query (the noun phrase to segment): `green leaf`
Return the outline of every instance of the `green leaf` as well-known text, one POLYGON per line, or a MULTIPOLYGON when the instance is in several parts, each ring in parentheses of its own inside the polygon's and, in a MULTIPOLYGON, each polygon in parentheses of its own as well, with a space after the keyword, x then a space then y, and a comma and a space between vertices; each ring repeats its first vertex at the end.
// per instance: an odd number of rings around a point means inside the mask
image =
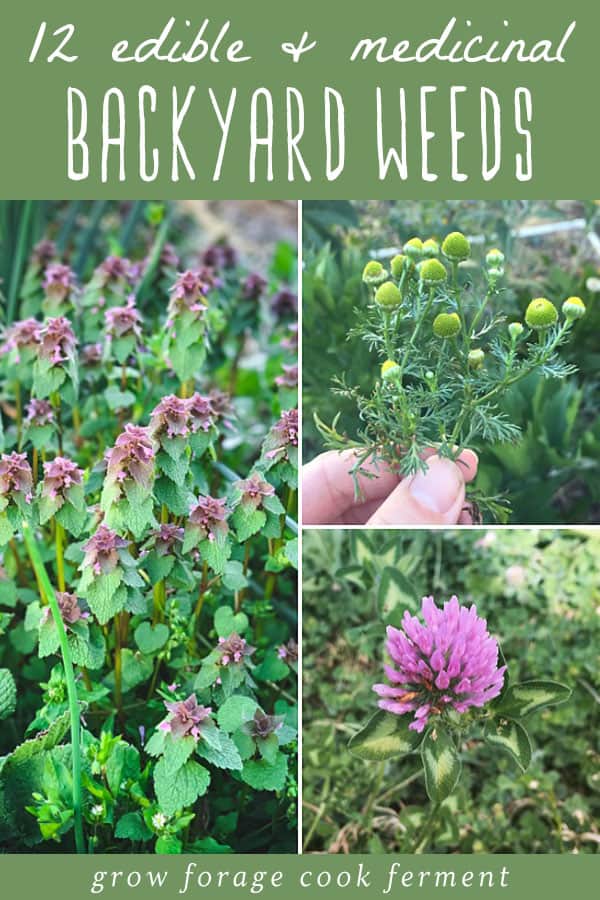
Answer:
POLYGON ((57 519, 67 532, 77 538, 82 532, 87 522, 88 516, 88 512, 86 508, 79 508, 66 501, 56 515, 57 519))
POLYGON ((383 570, 379 586, 378 597, 378 604, 381 616, 385 621, 398 607, 407 608, 412 608, 416 596, 418 596, 418 592, 402 572, 391 566, 386 566, 383 570))
POLYGON ((16 684, 13 675, 8 669, 0 669, 0 721, 7 718, 14 713, 16 706, 16 697, 17 699, 16 684))
POLYGON ((432 802, 438 804, 442 802, 452 793, 459 781, 461 770, 461 764, 458 752, 451 736, 441 728, 434 729, 427 732, 421 747, 421 755, 424 768, 427 793, 432 802))
POLYGON ((520 723, 512 720, 502 718, 491 722, 486 726, 485 739, 490 746, 499 748, 510 754, 523 772, 531 765, 532 749, 528 733, 520 723))
POLYGON ((189 461, 186 455, 174 457, 165 452, 160 452, 157 457, 157 464, 160 470, 172 481, 179 487, 184 486, 189 469, 189 461))
POLYGON ((116 567, 113 571, 97 576, 84 588, 80 585, 80 594, 87 599, 89 606, 101 625, 109 621, 113 616, 124 608, 126 597, 126 589, 121 586, 123 573, 120 567, 116 567))
POLYGON ((247 586, 248 582, 243 573, 243 564, 237 560, 229 560, 225 566, 222 580, 225 587, 232 591, 238 591, 247 586))
MULTIPOLYGON (((123 693, 131 690, 139 684, 147 680, 151 677, 153 669, 153 662, 150 657, 144 656, 125 647, 121 652, 122 672, 122 687, 123 693)), ((114 686, 114 673, 110 673, 106 678, 106 682, 112 689, 114 686)))
POLYGON ((209 663, 202 664, 202 666, 194 682, 194 689, 197 691, 201 691, 213 685, 220 673, 220 669, 217 665, 209 663))
POLYGON ((235 614, 230 606, 221 606, 216 611, 214 617, 214 624, 218 637, 227 637, 233 633, 242 634, 245 632, 249 624, 246 614, 242 612, 235 614))
POLYGON ((160 623, 153 626, 147 621, 141 623, 135 631, 134 636, 135 641, 140 650, 146 654, 151 654, 155 653, 165 645, 169 637, 169 627, 160 623))
POLYGON ((245 762, 242 772, 242 779, 254 789, 258 790, 281 791, 285 786, 288 765, 287 756, 279 752, 274 763, 270 763, 263 759, 259 760, 250 760, 245 762))
POLYGON ((174 835, 163 835, 158 838, 155 845, 155 854, 172 855, 177 855, 182 853, 183 847, 181 840, 174 835))
POLYGON ((511 718, 522 718, 542 709, 562 703, 568 700, 572 692, 570 688, 557 682, 532 680, 509 686, 500 703, 495 709, 495 713, 511 718))
POLYGON ((165 773, 173 774, 185 764, 196 748, 196 741, 192 736, 188 736, 179 738, 175 738, 168 733, 164 744, 162 760, 164 761, 165 773))
POLYGON ((233 695, 226 700, 220 708, 217 715, 217 719, 219 726, 228 732, 232 732, 236 731, 246 722, 250 721, 253 717, 258 707, 256 701, 251 698, 240 695, 233 695))
POLYGON ((2 579, 0 582, 0 605, 6 606, 12 608, 16 607, 17 597, 17 586, 15 582, 2 579))
POLYGON ((123 740, 119 740, 113 747, 106 764, 106 780, 113 797, 117 797, 123 782, 139 780, 140 774, 140 758, 138 750, 123 740))
POLYGON ((298 569, 298 538, 293 538, 285 543, 284 548, 283 547, 285 556, 289 561, 294 568, 298 569))
POLYGON ((379 761, 394 757, 400 757, 416 751, 423 737, 408 727, 411 721, 409 716, 399 716, 379 710, 358 733, 351 738, 348 744, 349 751, 354 755, 367 760, 379 761))
MULTIPOLYGON (((155 482, 154 491, 157 502, 165 505, 170 512, 177 516, 188 515, 190 506, 190 492, 184 487, 180 487, 173 482, 169 477, 162 476, 155 482)), ((196 545, 192 542, 191 546, 196 545)))
POLYGON ((3 776, 14 765, 20 764, 39 754, 52 750, 63 739, 70 727, 70 721, 69 712, 67 711, 54 720, 46 730, 40 732, 34 737, 22 743, 13 750, 6 759, 3 770, 3 776))
POLYGON ((275 650, 266 653, 262 663, 253 673, 253 677, 259 680, 276 682, 286 677, 291 672, 286 663, 280 658, 275 650))
POLYGON ((263 510, 257 509, 251 504, 240 503, 231 515, 231 521, 235 529, 240 542, 244 542, 263 528, 266 521, 266 514, 263 510))
POLYGON ((113 411, 117 411, 122 409, 126 409, 134 405, 136 399, 134 394, 130 391, 122 391, 115 385, 110 385, 104 392, 104 396, 108 406, 113 411))
POLYGON ((257 740, 257 746, 261 757, 271 764, 275 764, 279 750, 279 742, 276 734, 270 734, 265 738, 257 740))
POLYGON ((202 739, 203 734, 197 748, 197 753, 206 760, 219 768, 231 770, 241 770, 243 765, 241 757, 237 747, 233 740, 226 734, 215 729, 216 742, 209 744, 202 739))
POLYGON ((217 535, 213 541, 207 539, 200 542, 199 549, 202 560, 206 562, 216 575, 220 575, 224 573, 225 566, 231 554, 232 548, 231 542, 227 536, 217 535))
POLYGON ((7 513, 0 513, 0 547, 2 547, 10 541, 14 534, 14 530, 6 514, 7 513))
POLYGON ((125 813, 117 822, 114 833, 116 838, 125 840, 138 841, 147 841, 152 837, 152 833, 146 825, 140 813, 136 812, 125 813))
POLYGON ((186 807, 193 805, 198 798, 205 794, 210 782, 210 775, 207 769, 191 759, 174 774, 168 768, 163 757, 157 763, 154 770, 154 786, 157 799, 162 812, 169 816, 186 807))

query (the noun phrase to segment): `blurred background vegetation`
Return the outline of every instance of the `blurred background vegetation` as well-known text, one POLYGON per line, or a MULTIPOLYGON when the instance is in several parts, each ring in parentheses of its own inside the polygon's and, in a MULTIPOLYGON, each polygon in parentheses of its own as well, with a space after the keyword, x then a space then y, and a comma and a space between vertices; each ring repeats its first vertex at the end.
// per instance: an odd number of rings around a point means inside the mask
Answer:
POLYGON ((386 261, 413 235, 441 239, 452 230, 462 230, 473 242, 473 264, 480 265, 487 249, 497 246, 507 257, 503 310, 509 320, 521 319, 531 297, 546 296, 559 305, 569 295, 581 296, 589 310, 562 354, 578 367, 578 375, 567 381, 548 381, 536 374, 514 386, 504 401, 504 409, 524 434, 519 444, 487 446, 481 455, 478 483, 486 494, 507 494, 513 507, 512 522, 522 524, 579 524, 600 522, 600 238, 600 208, 596 201, 435 201, 315 201, 303 203, 304 253, 303 294, 303 434, 305 463, 324 448, 313 422, 314 411, 328 424, 340 410, 339 430, 354 436, 359 426, 353 402, 330 392, 333 376, 347 375, 347 382, 368 393, 378 366, 364 342, 346 336, 367 296, 360 278, 364 264, 373 255, 386 261))
POLYGON ((378 784, 377 768, 349 754, 346 742, 377 708, 372 684, 381 680, 386 624, 399 625, 405 608, 417 613, 422 595, 433 594, 439 603, 456 593, 463 604, 475 604, 502 646, 513 681, 544 677, 568 684, 574 692, 568 703, 533 716, 528 725, 535 753, 529 770, 522 774, 508 757, 494 753, 479 741, 468 741, 463 748, 463 774, 457 791, 446 801, 429 852, 600 853, 600 683, 598 650, 600 646, 600 535, 593 530, 455 530, 443 531, 357 531, 313 530, 305 532, 303 556, 304 650, 303 806, 304 846, 307 852, 405 852, 429 808, 418 757, 387 761, 383 784, 378 784))

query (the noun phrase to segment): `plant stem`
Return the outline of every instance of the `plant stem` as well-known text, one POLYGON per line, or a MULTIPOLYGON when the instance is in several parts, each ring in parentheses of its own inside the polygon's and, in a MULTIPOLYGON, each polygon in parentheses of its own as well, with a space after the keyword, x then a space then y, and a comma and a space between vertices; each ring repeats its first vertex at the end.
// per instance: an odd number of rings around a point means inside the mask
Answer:
POLYGON ((22 405, 21 388, 18 380, 15 384, 15 391, 14 389, 15 396, 16 414, 17 436, 17 443, 20 449, 22 436, 22 405))
POLYGON ((420 831, 417 835, 412 853, 417 854, 422 854, 425 850, 432 834, 433 828, 439 808, 439 804, 431 803, 430 811, 420 831))
POLYGON ((64 531, 63 527, 55 517, 54 523, 55 527, 55 546, 56 560, 57 580, 59 591, 63 592, 66 590, 66 586, 64 566, 63 545, 64 531))
POLYGON ((115 704, 119 720, 122 721, 123 717, 122 700, 122 663, 120 625, 120 617, 118 613, 114 620, 114 637, 115 641, 114 658, 115 695, 115 704))
POLYGON ((85 841, 83 828, 80 736, 81 732, 80 713, 74 671, 68 639, 53 587, 51 583, 40 555, 39 549, 29 523, 24 521, 22 527, 24 541, 39 584, 43 585, 43 590, 48 602, 57 630, 65 675, 67 690, 71 729, 73 796, 74 830, 77 853, 85 853, 85 841))

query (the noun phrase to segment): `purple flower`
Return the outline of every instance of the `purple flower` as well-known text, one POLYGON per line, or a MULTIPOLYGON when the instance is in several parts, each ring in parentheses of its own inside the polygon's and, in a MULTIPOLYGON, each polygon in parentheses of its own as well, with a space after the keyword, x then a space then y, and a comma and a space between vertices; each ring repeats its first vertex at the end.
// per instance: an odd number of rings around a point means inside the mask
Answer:
POLYGON ((171 243, 166 243, 163 248, 160 255, 159 262, 160 268, 177 269, 180 264, 180 260, 175 248, 171 243))
POLYGON ((31 426, 39 427, 54 424, 54 411, 50 402, 42 399, 32 398, 27 405, 26 410, 26 425, 31 426))
POLYGON ((57 365, 67 361, 73 357, 77 342, 70 323, 65 317, 59 317, 47 319, 40 332, 40 343, 38 349, 39 357, 57 365))
POLYGON ((75 275, 70 267, 61 263, 51 263, 46 267, 44 275, 43 286, 47 297, 59 303, 69 298, 75 285, 75 275))
POLYGON ((126 479, 131 479, 146 489, 150 489, 154 475, 154 468, 155 446, 147 428, 127 423, 123 432, 117 437, 114 447, 108 450, 106 454, 107 466, 107 480, 111 483, 122 484, 126 479))
POLYGON ((131 264, 128 259, 112 255, 106 258, 95 270, 95 278, 104 286, 121 282, 130 282, 131 264))
POLYGON ((68 492, 73 486, 82 484, 83 471, 73 462, 67 458, 58 456, 54 460, 44 463, 44 476, 42 484, 42 496, 46 497, 55 503, 57 509, 61 508, 68 497, 68 492))
POLYGON ((233 664, 244 664, 245 658, 250 656, 254 653, 255 648, 249 645, 245 639, 236 633, 233 633, 226 638, 220 636, 218 648, 220 655, 218 662, 219 665, 226 666, 233 664))
POLYGON ((179 436, 186 436, 189 432, 189 402, 174 395, 164 396, 151 413, 149 427, 150 432, 153 437, 158 438, 165 436, 170 440, 179 436))
POLYGON ((174 702, 163 702, 171 716, 159 724, 160 729, 171 734, 173 738, 182 738, 190 736, 197 740, 201 737, 201 724, 211 718, 212 708, 198 705, 196 694, 191 694, 186 700, 174 702))
POLYGON ((115 569, 119 562, 119 556, 118 551, 128 546, 128 542, 104 524, 100 524, 96 532, 86 543, 83 547, 85 555, 81 565, 82 569, 91 567, 96 575, 106 574, 115 569))
POLYGON ((289 332, 288 336, 281 340, 281 347, 294 353, 296 353, 298 349, 298 323, 294 323, 289 326, 289 332))
POLYGON ((270 483, 262 479, 258 472, 253 472, 247 479, 241 480, 235 483, 235 487, 242 493, 241 502, 246 505, 252 505, 254 509, 258 509, 262 505, 263 498, 275 495, 275 489, 270 483))
POLYGON ((98 342, 85 345, 81 351, 81 359, 84 365, 89 366, 94 366, 99 365, 102 360, 103 350, 102 344, 98 342))
POLYGON ((182 312, 189 311, 202 315, 207 307, 205 296, 212 287, 214 282, 208 277, 206 272, 188 270, 180 274, 171 289, 171 297, 168 308, 169 321, 182 312))
POLYGON ((200 530, 200 540, 214 540, 216 535, 225 536, 228 531, 227 519, 228 513, 225 499, 219 499, 206 495, 200 496, 190 511, 189 522, 200 530))
POLYGON ((203 396, 196 392, 192 396, 188 401, 188 409, 190 430, 195 433, 201 430, 208 431, 214 424, 217 414, 210 396, 203 396))
POLYGON ((245 299, 258 300, 264 291, 267 284, 267 282, 261 275, 254 273, 250 273, 242 283, 242 295, 245 299))
POLYGON ((298 662, 298 646, 295 639, 291 638, 287 644, 280 645, 278 649, 278 655, 280 659, 284 660, 289 664, 298 662))
POLYGON ((154 532, 154 544, 157 555, 162 556, 172 554, 177 544, 182 543, 184 536, 184 528, 171 524, 161 524, 158 529, 154 532))
MULTIPOLYGON (((55 594, 61 617, 67 629, 78 621, 89 618, 89 612, 81 608, 78 599, 75 594, 68 592, 57 592, 55 594)), ((44 607, 43 620, 45 622, 51 618, 51 611, 49 607, 44 607)))
POLYGON ((271 304, 271 308, 273 312, 278 319, 297 315, 298 305, 297 295, 287 288, 282 288, 272 299, 271 304))
POLYGON ((41 338, 41 324, 33 318, 29 318, 24 320, 13 323, 6 331, 4 337, 6 338, 0 348, 0 353, 8 353, 14 350, 18 351, 22 349, 35 349, 40 342, 41 338))
POLYGON ((298 364, 292 365, 282 365, 283 373, 275 378, 275 382, 279 387, 294 388, 298 387, 298 364))
POLYGON ((257 709, 253 718, 243 726, 243 731, 255 739, 265 739, 280 729, 283 723, 283 717, 279 716, 272 716, 265 713, 261 710, 257 709))
POLYGON ((0 456, 0 496, 8 498, 17 493, 28 502, 32 500, 33 475, 26 454, 14 452, 0 456))
POLYGON ((210 245, 204 252, 202 258, 204 265, 217 269, 230 269, 235 267, 237 263, 237 253, 233 247, 223 240, 210 245))
POLYGON ((129 299, 126 306, 118 307, 112 307, 105 312, 106 334, 116 339, 132 335, 138 340, 142 338, 141 330, 142 318, 136 307, 133 299, 129 299))
POLYGON ((381 698, 378 705, 386 711, 400 715, 410 712, 415 714, 409 728, 422 733, 432 715, 440 715, 447 706, 462 714, 471 707, 481 707, 498 695, 502 689, 506 667, 498 665, 498 646, 496 640, 488 634, 486 620, 479 618, 474 605, 469 608, 461 606, 454 595, 441 609, 436 606, 432 597, 425 597, 422 602, 423 624, 406 611, 403 620, 403 630, 388 626, 386 648, 395 667, 387 665, 383 668, 391 685, 376 684, 373 689, 381 698))
POLYGON ((271 459, 280 454, 287 457, 287 451, 289 447, 298 445, 298 409, 283 411, 279 420, 272 428, 266 438, 264 444, 267 458, 271 459))
POLYGON ((56 244, 51 239, 42 239, 34 246, 31 255, 31 265, 38 269, 44 269, 51 261, 57 257, 57 251, 56 244))

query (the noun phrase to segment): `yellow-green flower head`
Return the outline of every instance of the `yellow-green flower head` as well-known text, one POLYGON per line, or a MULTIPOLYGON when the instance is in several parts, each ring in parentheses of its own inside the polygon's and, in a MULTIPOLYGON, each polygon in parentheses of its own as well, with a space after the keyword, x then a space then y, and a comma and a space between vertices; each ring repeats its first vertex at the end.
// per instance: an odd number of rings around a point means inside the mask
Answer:
POLYGON ((471 253, 471 248, 468 240, 461 232, 452 232, 446 236, 442 244, 442 252, 448 259, 454 262, 460 262, 468 259, 471 253))
POLYGON ((500 266, 493 267, 489 267, 487 271, 490 281, 496 281, 504 276, 504 268, 500 266))
POLYGON ((461 323, 458 314, 454 313, 441 313, 437 315, 433 322, 433 332, 438 337, 446 339, 455 337, 461 331, 461 323))
POLYGON ((485 355, 484 351, 478 348, 470 351, 468 355, 468 366, 474 370, 478 370, 482 368, 484 363, 485 355))
POLYGON ((440 284, 446 281, 447 277, 447 272, 445 267, 442 262, 435 258, 429 259, 422 262, 419 268, 419 277, 424 283, 429 285, 440 284))
POLYGON ((381 375, 382 379, 387 380, 391 379, 395 376, 400 372, 400 367, 397 363, 392 360, 387 359, 382 365, 381 368, 381 375))
POLYGON ((555 324, 558 318, 558 313, 554 305, 547 298, 536 298, 531 301, 527 308, 525 316, 525 320, 528 326, 535 330, 542 330, 550 327, 555 324))
POLYGON ((406 265, 407 268, 412 268, 414 264, 410 258, 403 254, 398 254, 391 259, 390 268, 392 276, 396 279, 400 278, 406 265))
POLYGON ((403 247, 403 252, 410 258, 415 261, 421 258, 423 250, 423 244, 420 238, 416 237, 413 237, 406 242, 403 247))
POLYGON ((375 260, 370 260, 365 266, 362 275, 363 282, 372 285, 378 285, 385 281, 388 276, 388 273, 380 262, 375 260))
POLYGON ((562 306, 562 311, 566 319, 571 320, 579 319, 585 315, 586 309, 585 305, 579 297, 574 296, 566 299, 562 306))
POLYGON ((375 294, 375 301, 381 306, 390 309, 394 308, 400 305, 402 301, 402 296, 400 291, 396 285, 392 282, 388 281, 379 286, 375 294))
POLYGON ((522 334, 524 329, 522 323, 518 322, 511 322, 508 327, 508 331, 511 339, 516 341, 522 334))
POLYGON ((489 268, 502 267, 505 261, 505 256, 500 250, 496 248, 491 248, 487 253, 485 258, 486 266, 489 268))
POLYGON ((434 239, 430 238, 423 243, 422 250, 423 256, 427 258, 433 258, 439 256, 440 250, 439 245, 434 239))

